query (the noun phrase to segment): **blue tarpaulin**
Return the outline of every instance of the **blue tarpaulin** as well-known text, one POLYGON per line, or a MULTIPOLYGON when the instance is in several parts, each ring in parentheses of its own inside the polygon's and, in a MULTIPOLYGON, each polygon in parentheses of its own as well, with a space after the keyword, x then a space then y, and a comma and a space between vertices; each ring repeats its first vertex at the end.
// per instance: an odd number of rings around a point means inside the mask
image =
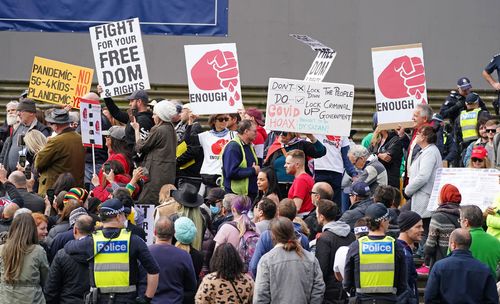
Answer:
POLYGON ((0 0, 0 30, 27 31, 74 32, 87 32, 90 26, 138 17, 141 24, 141 29, 144 34, 186 35, 221 36, 228 34, 228 0, 36 0, 0 0))

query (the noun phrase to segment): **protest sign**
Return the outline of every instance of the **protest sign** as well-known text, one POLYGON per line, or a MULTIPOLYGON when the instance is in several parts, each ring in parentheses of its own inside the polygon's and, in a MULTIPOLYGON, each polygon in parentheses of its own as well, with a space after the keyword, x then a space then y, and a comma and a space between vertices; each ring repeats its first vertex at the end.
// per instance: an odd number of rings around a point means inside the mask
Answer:
POLYGON ((130 94, 137 90, 146 90, 150 88, 148 74, 141 36, 141 30, 138 18, 134 18, 96 26, 89 28, 91 39, 97 76, 99 84, 103 87, 103 93, 105 97, 110 97, 130 94))
POLYGON ((79 108, 80 97, 84 95, 90 91, 91 84, 93 76, 93 70, 88 68, 47 59, 35 56, 32 68, 28 92, 28 97, 33 99, 64 106, 71 105, 72 108, 79 108))
POLYGON ((144 215, 144 220, 142 224, 142 227, 146 234, 146 242, 148 245, 152 245, 154 241, 154 215, 155 207, 154 205, 140 204, 136 204, 135 207, 136 207, 142 211, 143 211, 144 215))
POLYGON ((426 84, 422 44, 414 44, 376 48, 372 48, 372 59, 376 100, 376 109, 378 117, 378 124, 381 128, 386 129, 396 128, 400 124, 404 127, 412 127, 412 115, 415 108, 419 103, 427 104, 426 84))
POLYGON ((268 90, 266 118, 265 128, 270 130, 343 136, 349 136, 351 126, 353 102, 354 98, 354 86, 347 84, 308 82, 298 80, 275 78, 270 78, 268 90))
POLYGON ((93 144, 95 148, 102 148, 103 143, 102 138, 101 106, 99 100, 91 100, 81 99, 80 104, 80 121, 82 141, 84 146, 91 147, 93 144))
POLYGON ((500 191, 500 186, 499 181, 500 171, 496 169, 484 169, 462 168, 441 168, 437 170, 432 192, 427 209, 430 211, 434 211, 438 206, 438 198, 442 187, 446 184, 451 184, 457 187, 461 193, 462 199, 461 205, 476 205, 484 211, 487 207, 492 205, 495 199, 495 197, 500 191))
POLYGON ((242 101, 236 45, 233 43, 225 44, 185 45, 185 56, 188 79, 190 107, 193 113, 198 115, 205 114, 234 113, 243 108, 243 103, 242 101))
POLYGON ((289 34, 294 38, 310 46, 313 50, 317 51, 317 55, 315 59, 305 77, 304 81, 316 82, 322 82, 330 68, 332 63, 336 56, 336 51, 317 40, 305 35, 293 34, 289 34))

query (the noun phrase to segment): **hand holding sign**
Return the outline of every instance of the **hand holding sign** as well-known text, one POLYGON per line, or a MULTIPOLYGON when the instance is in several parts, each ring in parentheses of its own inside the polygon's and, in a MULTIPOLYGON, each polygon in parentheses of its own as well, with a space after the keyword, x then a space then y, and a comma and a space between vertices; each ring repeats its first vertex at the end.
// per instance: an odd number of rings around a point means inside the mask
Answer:
POLYGON ((229 90, 234 96, 229 99, 229 103, 232 107, 236 101, 239 101, 240 97, 239 93, 235 89, 238 83, 238 68, 236 59, 233 52, 228 51, 214 50, 206 53, 192 68, 191 73, 192 78, 197 87, 203 90, 217 90, 225 88, 229 90))
POLYGON ((402 57, 395 58, 383 71, 378 78, 378 85, 381 92, 386 98, 394 99, 414 96, 423 103, 427 103, 421 94, 425 94, 425 73, 423 64, 421 58, 417 57, 401 56, 402 57))

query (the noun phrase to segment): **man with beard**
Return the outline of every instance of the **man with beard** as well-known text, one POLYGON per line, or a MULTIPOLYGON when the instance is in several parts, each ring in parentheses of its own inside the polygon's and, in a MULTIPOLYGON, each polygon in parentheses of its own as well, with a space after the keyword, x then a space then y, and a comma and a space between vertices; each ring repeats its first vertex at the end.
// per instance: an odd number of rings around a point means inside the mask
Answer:
POLYGON ((7 138, 11 136, 13 132, 18 125, 17 116, 18 116, 17 112, 18 102, 14 100, 13 100, 6 104, 6 120, 2 126, 0 128, 0 150, 4 143, 7 138))

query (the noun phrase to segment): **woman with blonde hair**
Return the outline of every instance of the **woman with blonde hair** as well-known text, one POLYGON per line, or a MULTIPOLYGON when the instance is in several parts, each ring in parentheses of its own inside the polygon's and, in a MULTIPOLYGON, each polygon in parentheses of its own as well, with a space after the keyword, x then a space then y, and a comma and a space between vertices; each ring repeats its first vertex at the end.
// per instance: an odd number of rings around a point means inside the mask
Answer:
POLYGON ((43 133, 35 129, 32 129, 25 135, 24 140, 27 148, 30 153, 34 156, 41 150, 43 149, 47 142, 47 139, 43 133))
POLYGON ((178 189, 172 184, 166 184, 161 187, 159 194, 159 205, 155 209, 154 217, 156 221, 158 219, 162 216, 166 216, 169 217, 177 213, 182 206, 171 196, 171 192, 178 189))
POLYGON ((30 214, 19 214, 13 221, 9 231, 9 235, 5 244, 0 246, 0 293, 3 300, 7 303, 45 303, 45 300, 42 289, 47 278, 49 266, 46 254, 43 248, 38 244, 37 227, 34 220, 30 214))
POLYGON ((481 146, 477 146, 472 149, 472 151, 468 167, 471 168, 480 169, 487 168, 491 168, 491 162, 488 156, 488 153, 485 147, 481 146))

